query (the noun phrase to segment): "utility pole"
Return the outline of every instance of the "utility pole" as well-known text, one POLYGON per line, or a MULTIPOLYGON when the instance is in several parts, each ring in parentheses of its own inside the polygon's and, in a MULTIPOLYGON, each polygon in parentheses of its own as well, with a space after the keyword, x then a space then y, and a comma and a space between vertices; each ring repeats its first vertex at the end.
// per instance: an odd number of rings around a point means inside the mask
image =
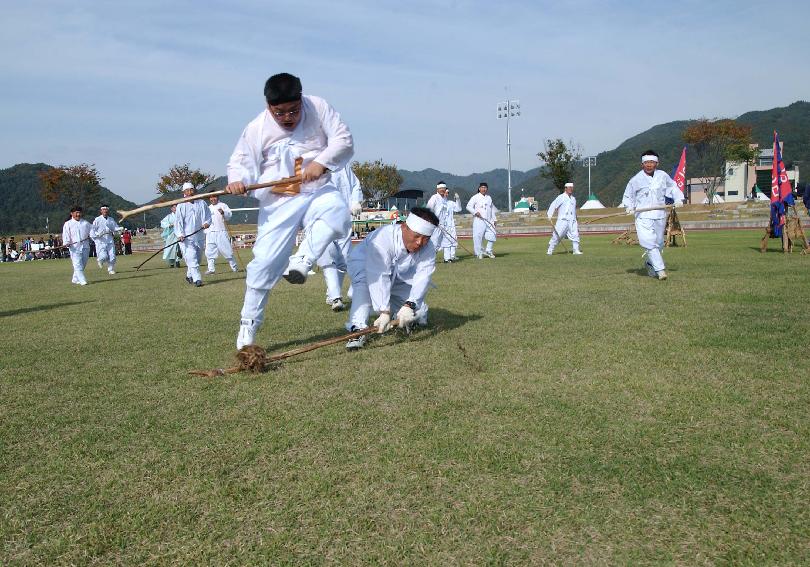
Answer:
POLYGON ((588 199, 592 198, 591 197, 591 167, 596 165, 596 158, 597 157, 593 156, 583 158, 583 166, 588 167, 588 199))
POLYGON ((510 127, 510 122, 511 118, 516 118, 520 116, 520 100, 508 100, 497 104, 497 119, 506 119, 507 122, 506 135, 508 182, 508 211, 512 213, 513 207, 511 192, 511 150, 510 127))

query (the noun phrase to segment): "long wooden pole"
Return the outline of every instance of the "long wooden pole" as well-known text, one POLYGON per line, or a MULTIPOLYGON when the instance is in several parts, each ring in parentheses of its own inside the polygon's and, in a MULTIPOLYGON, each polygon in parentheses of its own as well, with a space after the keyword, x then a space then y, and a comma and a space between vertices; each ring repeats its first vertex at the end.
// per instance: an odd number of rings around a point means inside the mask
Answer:
POLYGON ((624 212, 614 213, 594 218, 587 221, 581 224, 587 225, 602 219, 629 215, 627 214, 631 214, 650 211, 657 210, 666 210, 674 208, 674 205, 665 205, 659 206, 646 208, 636 209, 632 213, 624 212))
MULTIPOLYGON (((251 191, 263 188, 273 188, 272 192, 287 195, 299 195, 302 181, 301 170, 302 158, 296 158, 295 165, 296 175, 275 181, 250 185, 245 187, 245 191, 251 191)), ((194 195, 163 202, 145 205, 129 211, 123 210, 118 211, 121 216, 121 221, 131 216, 155 209, 167 207, 178 204, 218 196, 227 195, 229 191, 223 190, 216 191, 194 195)))

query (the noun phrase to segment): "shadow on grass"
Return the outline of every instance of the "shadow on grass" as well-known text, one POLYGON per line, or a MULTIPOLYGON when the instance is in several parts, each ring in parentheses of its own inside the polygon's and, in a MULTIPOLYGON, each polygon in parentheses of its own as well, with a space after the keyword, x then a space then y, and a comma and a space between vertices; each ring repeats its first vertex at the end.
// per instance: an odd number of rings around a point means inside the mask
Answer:
POLYGON ((0 311, 0 318, 13 316, 23 314, 43 311, 87 303, 92 303, 96 301, 74 301, 70 302, 64 302, 28 307, 5 311, 0 311))
POLYGON ((204 286, 214 285, 233 281, 244 280, 246 275, 242 274, 241 276, 234 274, 233 273, 234 277, 232 277, 210 280, 212 279, 203 280, 204 286))
POLYGON ((134 279, 138 279, 142 278, 153 277, 158 274, 143 274, 143 275, 123 277, 124 278, 114 278, 91 281, 91 285, 95 285, 107 283, 121 282, 125 282, 134 279))
MULTIPOLYGON (((779 248, 773 248, 769 247, 763 252, 759 246, 749 246, 749 249, 761 253, 784 253, 780 243, 779 248)), ((801 244, 799 241, 798 245, 798 249, 794 243, 794 252, 801 253, 801 244)), ((790 252, 786 253, 790 255, 790 252)))

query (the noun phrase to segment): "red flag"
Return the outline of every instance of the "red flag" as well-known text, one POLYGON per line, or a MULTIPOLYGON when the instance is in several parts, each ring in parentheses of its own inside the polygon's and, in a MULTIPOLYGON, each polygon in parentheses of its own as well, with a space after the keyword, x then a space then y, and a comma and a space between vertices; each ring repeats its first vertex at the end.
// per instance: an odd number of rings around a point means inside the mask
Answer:
POLYGON ((771 202, 784 202, 789 205, 793 205, 792 188, 788 179, 784 163, 782 158, 781 149, 777 132, 774 130, 773 156, 772 171, 771 202))
POLYGON ((680 190, 685 194, 686 170, 686 147, 684 146, 681 157, 674 176, 673 179, 680 190))

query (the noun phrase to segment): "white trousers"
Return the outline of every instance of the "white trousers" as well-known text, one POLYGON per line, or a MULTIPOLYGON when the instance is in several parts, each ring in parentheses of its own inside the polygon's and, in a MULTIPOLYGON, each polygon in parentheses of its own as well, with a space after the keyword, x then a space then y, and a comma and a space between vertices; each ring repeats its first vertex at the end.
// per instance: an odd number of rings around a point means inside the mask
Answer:
POLYGON ((496 233, 490 224, 483 219, 478 217, 474 217, 473 224, 473 237, 474 253, 477 257, 483 253, 482 246, 482 239, 487 240, 486 251, 491 252, 493 248, 493 244, 496 239, 496 233))
POLYGON ((203 257, 204 245, 204 235, 199 233, 185 238, 180 244, 183 257, 186 263, 187 269, 186 275, 191 278, 194 282, 201 280, 201 276, 199 266, 203 257))
POLYGON ((206 235, 205 254, 207 261, 207 267, 209 271, 214 271, 216 259, 220 254, 226 259, 232 270, 237 269, 237 265, 233 258, 233 251, 229 235, 227 231, 209 231, 206 235))
MULTIPOLYGON (((363 329, 368 327, 368 321, 372 308, 371 301, 365 269, 365 258, 360 262, 349 262, 349 271, 352 282, 353 294, 348 321, 345 326, 348 331, 353 328, 363 329)), ((392 282, 389 307, 392 319, 396 319, 396 314, 408 299, 412 287, 410 283, 399 280, 392 282)), ((427 325, 428 305, 423 301, 416 311, 417 323, 421 325, 427 325)))
POLYGON ((263 322, 264 309, 270 289, 278 282, 288 264, 298 230, 307 226, 307 233, 297 253, 306 257, 311 263, 315 263, 330 243, 351 230, 351 220, 348 208, 342 196, 333 185, 326 185, 313 193, 305 193, 294 196, 274 196, 264 223, 258 229, 257 238, 253 248, 254 259, 247 265, 246 292, 241 315, 243 320, 251 320, 256 329, 263 322))
POLYGON ((572 241, 574 251, 578 251, 580 240, 578 230, 578 221, 575 219, 558 219, 554 227, 555 231, 552 231, 552 236, 547 250, 551 253, 562 238, 567 238, 572 241))
POLYGON ((343 282, 347 268, 346 260, 351 250, 351 229, 345 236, 330 243, 318 259, 317 264, 321 267, 326 285, 326 296, 329 301, 342 297, 342 288, 343 282))
POLYGON ((442 223, 434 232, 431 239, 437 252, 441 249, 445 261, 455 258, 457 238, 455 223, 451 221, 448 223, 442 223))
POLYGON ((108 270, 114 270, 116 262, 115 245, 114 241, 105 242, 102 240, 95 240, 97 260, 100 265, 107 263, 109 264, 108 270))
POLYGON ((83 244, 80 248, 74 251, 74 246, 70 246, 69 251, 73 270, 72 283, 78 283, 87 282, 84 273, 84 269, 88 261, 90 249, 89 244, 83 244))
POLYGON ((666 218, 654 219, 637 217, 635 221, 636 230, 638 237, 640 246, 646 251, 647 260, 652 266, 656 272, 666 269, 661 252, 664 247, 664 237, 666 225, 666 218))

